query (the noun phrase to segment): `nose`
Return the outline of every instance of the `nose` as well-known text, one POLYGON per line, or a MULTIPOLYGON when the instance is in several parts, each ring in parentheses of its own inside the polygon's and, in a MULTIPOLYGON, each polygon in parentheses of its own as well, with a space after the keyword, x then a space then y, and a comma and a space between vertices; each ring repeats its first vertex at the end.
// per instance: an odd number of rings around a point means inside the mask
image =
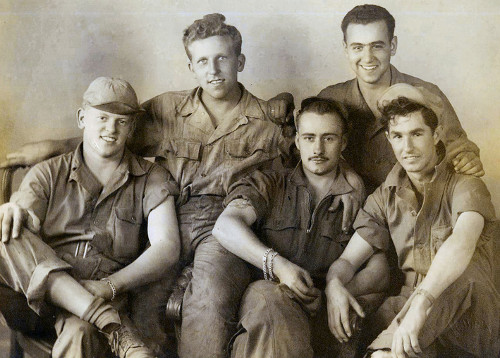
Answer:
POLYGON ((407 137, 405 138, 404 139, 404 150, 407 152, 411 152, 413 150, 414 146, 413 141, 411 137, 407 137))
POLYGON ((365 46, 363 50, 363 59, 364 63, 369 63, 372 61, 373 57, 373 51, 371 47, 372 46, 365 46))
POLYGON ((320 139, 316 139, 314 142, 313 146, 313 150, 314 154, 323 154, 324 150, 324 144, 322 140, 320 139))
POLYGON ((213 60, 209 62, 209 73, 212 74, 217 74, 219 71, 219 65, 217 61, 218 60, 213 60))
POLYGON ((117 121, 113 119, 109 119, 106 123, 105 128, 107 132, 111 134, 111 133, 115 133, 117 129, 117 121))

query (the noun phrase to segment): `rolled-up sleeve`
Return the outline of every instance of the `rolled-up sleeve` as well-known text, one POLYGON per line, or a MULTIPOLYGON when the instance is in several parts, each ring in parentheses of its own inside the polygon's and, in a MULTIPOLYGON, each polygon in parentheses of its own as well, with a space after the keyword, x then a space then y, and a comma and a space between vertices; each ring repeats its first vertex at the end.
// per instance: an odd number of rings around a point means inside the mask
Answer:
POLYGON ((383 188, 380 187, 368 197, 364 206, 358 213, 353 226, 356 232, 375 249, 386 251, 389 246, 391 238, 384 209, 383 192, 383 188))
POLYGON ((51 189, 50 184, 50 178, 51 172, 44 161, 31 168, 23 179, 19 188, 10 198, 10 202, 14 203, 27 210, 32 220, 33 226, 29 225, 35 232, 38 232, 46 217, 50 194, 51 189))
POLYGON ((232 201, 236 199, 243 199, 248 201, 253 207, 256 212, 258 220, 262 219, 268 215, 269 210, 272 197, 276 183, 275 175, 266 172, 256 171, 250 175, 239 180, 230 186, 228 193, 224 201, 224 205, 227 206, 232 201))
POLYGON ((144 192, 143 205, 144 217, 148 217, 150 212, 166 200, 168 196, 178 196, 179 193, 178 186, 168 171, 164 168, 155 164, 149 172, 144 192))
POLYGON ((469 211, 473 211, 481 214, 486 221, 491 221, 495 220, 495 210, 492 203, 490 194, 486 186, 482 180, 476 177, 461 175, 455 187, 452 198, 452 214, 453 226, 461 213, 469 211))

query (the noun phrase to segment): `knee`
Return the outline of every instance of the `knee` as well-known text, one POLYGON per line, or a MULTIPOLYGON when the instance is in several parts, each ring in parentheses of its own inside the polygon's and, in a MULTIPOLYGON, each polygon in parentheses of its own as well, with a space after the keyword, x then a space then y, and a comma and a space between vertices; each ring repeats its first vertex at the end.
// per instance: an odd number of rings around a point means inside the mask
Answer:
POLYGON ((72 340, 84 341, 89 339, 94 336, 99 334, 97 328, 93 325, 74 316, 66 319, 63 328, 62 333, 67 337, 71 337, 72 340))

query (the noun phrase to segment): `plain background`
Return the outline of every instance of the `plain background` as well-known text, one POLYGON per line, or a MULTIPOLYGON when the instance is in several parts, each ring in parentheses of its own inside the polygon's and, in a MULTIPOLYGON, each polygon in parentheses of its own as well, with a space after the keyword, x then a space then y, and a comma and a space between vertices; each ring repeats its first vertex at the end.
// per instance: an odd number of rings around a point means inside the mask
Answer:
MULTIPOLYGON (((266 99, 282 91, 293 92, 297 105, 305 97, 316 94, 324 87, 354 77, 343 54, 340 23, 345 13, 360 2, 342 0, 310 0, 244 1, 214 0, 198 1, 150 0, 94 1, 0 0, 0 157, 29 141, 79 135, 75 114, 87 85, 97 76, 115 76, 127 79, 134 87, 142 101, 165 91, 187 89, 197 85, 189 72, 181 38, 183 29, 206 13, 221 12, 226 15, 228 23, 236 26, 243 35, 243 51, 247 58, 246 68, 240 76, 241 82, 257 96, 266 99)), ((500 2, 495 0, 411 1, 374 1, 387 8, 396 18, 396 34, 399 39, 398 52, 391 62, 401 71, 437 84, 449 98, 470 138, 478 144, 487 174, 484 178, 492 194, 498 212, 500 208, 500 97, 498 93, 500 74, 500 2)))
MULTIPOLYGON (((305 97, 316 94, 324 87, 353 77, 342 50, 340 23, 346 12, 362 2, 343 0, 290 0, 264 1, 210 0, 201 1, 147 0, 74 0, 60 1, 38 0, 0 0, 0 157, 29 141, 79 135, 75 114, 87 85, 97 76, 117 76, 129 80, 143 101, 164 91, 192 88, 196 84, 188 70, 181 38, 183 29, 206 13, 223 12, 229 23, 238 27, 243 37, 243 51, 247 57, 246 67, 240 78, 247 88, 258 96, 266 99, 282 91, 293 92, 297 105, 305 97)), ((487 174, 484 178, 492 194, 496 209, 500 211, 500 99, 498 94, 500 75, 500 2, 496 0, 389 0, 374 2, 387 8, 396 18, 396 34, 399 39, 398 51, 392 62, 401 71, 437 84, 449 98, 470 138, 478 144, 487 174)), ((0 326, 0 357, 7 357, 7 329, 0 326)))

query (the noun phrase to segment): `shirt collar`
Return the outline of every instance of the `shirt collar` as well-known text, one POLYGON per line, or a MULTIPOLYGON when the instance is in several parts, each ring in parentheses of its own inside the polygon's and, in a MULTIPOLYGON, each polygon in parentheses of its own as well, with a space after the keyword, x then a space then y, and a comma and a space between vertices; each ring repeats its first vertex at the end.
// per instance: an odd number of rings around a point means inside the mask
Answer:
MULTIPOLYGON (((240 83, 237 83, 242 92, 242 96, 238 104, 241 109, 241 114, 247 117, 254 118, 261 118, 265 117, 265 112, 261 107, 258 100, 246 90, 244 86, 240 83)), ((202 89, 201 87, 197 87, 192 90, 185 100, 180 103, 177 108, 177 113, 184 117, 187 117, 197 111, 200 106, 202 106, 201 97, 202 89)))
MULTIPOLYGON (((128 148, 125 148, 124 154, 122 159, 117 169, 117 172, 129 173, 135 176, 140 176, 146 174, 147 172, 143 164, 139 163, 139 159, 136 155, 132 154, 128 148)), ((81 182, 80 172, 81 174, 83 169, 89 170, 85 164, 83 158, 83 141, 78 146, 73 153, 71 164, 71 173, 69 179, 81 182)))
MULTIPOLYGON (((350 192, 354 190, 345 177, 344 171, 340 163, 337 168, 336 175, 331 185, 327 195, 334 195, 332 196, 342 195, 350 192)), ((302 161, 299 162, 290 175, 288 181, 294 185, 299 186, 303 186, 309 188, 310 186, 309 182, 303 170, 302 161)))

